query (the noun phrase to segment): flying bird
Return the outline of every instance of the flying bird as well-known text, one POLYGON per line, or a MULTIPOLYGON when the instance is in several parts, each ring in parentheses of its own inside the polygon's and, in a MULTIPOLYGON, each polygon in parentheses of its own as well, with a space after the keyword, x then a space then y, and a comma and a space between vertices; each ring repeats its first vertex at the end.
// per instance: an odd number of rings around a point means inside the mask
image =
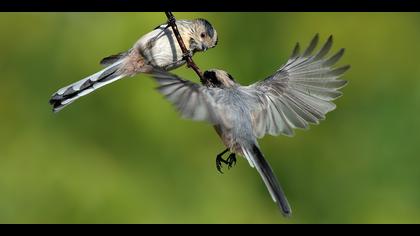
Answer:
MULTIPOLYGON (((157 68, 168 71, 178 68, 186 63, 185 56, 178 44, 172 29, 168 24, 163 24, 143 36, 135 43, 133 47, 124 52, 109 56, 101 60, 100 64, 106 68, 77 82, 62 88, 53 94, 49 102, 53 107, 53 111, 57 112, 78 99, 92 92, 101 87, 126 77, 135 75, 139 73, 150 73, 153 68, 157 68)), ((199 18, 192 20, 177 20, 176 24, 190 56, 196 52, 205 51, 216 46, 218 41, 217 33, 215 29, 207 20, 199 18)))
POLYGON ((155 70, 152 75, 159 85, 157 89, 173 104, 184 118, 210 122, 227 148, 216 157, 216 166, 219 171, 223 162, 230 167, 236 163, 236 155, 244 156, 252 167, 256 168, 267 188, 272 198, 277 204, 284 216, 290 216, 292 211, 284 192, 273 170, 261 151, 257 140, 267 134, 275 136, 280 135, 293 136, 295 129, 308 129, 310 124, 316 124, 325 119, 325 115, 337 107, 332 101, 343 94, 339 91, 348 82, 339 78, 351 67, 349 65, 336 68, 334 66, 344 54, 344 49, 340 49, 336 54, 326 57, 332 46, 333 40, 331 35, 318 52, 314 52, 319 38, 317 34, 302 54, 298 42, 295 47, 292 54, 286 64, 265 79, 248 86, 242 86, 226 71, 214 69, 205 71, 203 85, 198 84, 161 70, 155 70), (230 156, 226 160, 221 156, 230 151, 230 156))

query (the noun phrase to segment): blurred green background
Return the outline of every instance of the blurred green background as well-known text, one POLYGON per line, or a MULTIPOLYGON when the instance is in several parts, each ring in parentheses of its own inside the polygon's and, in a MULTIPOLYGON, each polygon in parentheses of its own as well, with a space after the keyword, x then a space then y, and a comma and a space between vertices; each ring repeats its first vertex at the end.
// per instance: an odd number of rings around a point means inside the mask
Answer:
MULTIPOLYGON (((420 223, 420 157, 419 153, 420 113, 420 13, 178 13, 174 12, 177 19, 202 17, 209 20, 219 32, 219 43, 216 48, 195 56, 196 63, 203 69, 222 68, 228 71, 241 83, 248 84, 268 76, 286 61, 296 41, 306 46, 315 33, 320 33, 321 41, 334 34, 334 49, 347 48, 340 65, 351 64, 352 68, 344 78, 350 82, 343 90, 344 96, 337 100, 337 109, 329 114, 325 121, 307 131, 297 131, 294 138, 267 136, 259 142, 284 187, 294 212, 292 219, 286 219, 281 216, 257 173, 243 158, 239 158, 237 166, 221 175, 215 169, 215 156, 225 148, 209 124, 180 119, 174 108, 155 91, 156 84, 147 76, 141 75, 112 84, 76 102, 58 114, 53 114, 48 103, 49 96, 58 89, 102 69, 98 63, 101 58, 128 49, 139 37, 165 21, 164 13, 0 13, 0 196, 0 223, 420 223)), ((172 72, 198 82, 194 72, 183 67, 172 72)))

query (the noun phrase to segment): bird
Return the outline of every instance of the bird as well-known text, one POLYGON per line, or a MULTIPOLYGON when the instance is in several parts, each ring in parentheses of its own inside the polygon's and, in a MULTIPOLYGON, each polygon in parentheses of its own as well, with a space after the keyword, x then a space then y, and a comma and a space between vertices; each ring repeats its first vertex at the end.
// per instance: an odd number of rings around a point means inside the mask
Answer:
POLYGON ((326 57, 332 46, 333 40, 332 34, 318 51, 314 52, 319 40, 319 34, 316 34, 310 42, 308 47, 301 54, 299 42, 294 48, 292 53, 287 62, 271 75, 248 86, 241 85, 226 71, 215 69, 204 71, 204 82, 199 84, 181 78, 166 71, 156 70, 150 75, 158 84, 156 89, 168 100, 172 103, 183 118, 199 121, 206 121, 212 124, 226 147, 226 149, 216 157, 216 167, 219 172, 223 161, 229 168, 236 164, 236 155, 245 156, 251 167, 255 167, 266 186, 273 200, 285 217, 290 217, 292 213, 291 207, 279 182, 272 168, 261 151, 258 141, 267 134, 274 136, 282 135, 294 136, 294 129, 308 130, 310 124, 318 124, 325 119, 325 115, 337 107, 332 101, 343 95, 340 90, 348 83, 340 77, 349 69, 350 65, 338 67, 334 66, 344 54, 344 47, 331 56, 326 57), (231 153, 226 160, 222 156, 227 152, 231 153))
POLYGON ((217 32, 210 22, 203 18, 199 18, 191 20, 175 20, 177 26, 181 37, 188 51, 188 55, 184 55, 171 28, 169 22, 160 25, 150 32, 146 34, 136 41, 134 45, 129 50, 103 58, 99 63, 106 68, 81 80, 60 89, 52 95, 49 101, 53 108, 53 112, 57 112, 61 110, 78 99, 92 92, 101 87, 126 77, 131 77, 139 73, 149 73, 153 68, 157 68, 168 71, 178 68, 186 63, 185 56, 191 56, 197 52, 202 52, 215 47, 218 42, 218 37, 217 32))

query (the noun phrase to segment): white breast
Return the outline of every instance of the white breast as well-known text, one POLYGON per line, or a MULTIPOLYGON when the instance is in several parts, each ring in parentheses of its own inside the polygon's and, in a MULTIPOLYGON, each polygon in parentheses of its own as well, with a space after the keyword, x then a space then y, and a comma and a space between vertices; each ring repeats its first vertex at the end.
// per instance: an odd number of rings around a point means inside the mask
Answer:
POLYGON ((150 64, 153 66, 159 67, 167 70, 171 70, 177 68, 185 63, 182 59, 182 51, 171 29, 161 26, 161 27, 145 35, 137 41, 133 48, 139 50, 146 60, 146 63, 150 64))

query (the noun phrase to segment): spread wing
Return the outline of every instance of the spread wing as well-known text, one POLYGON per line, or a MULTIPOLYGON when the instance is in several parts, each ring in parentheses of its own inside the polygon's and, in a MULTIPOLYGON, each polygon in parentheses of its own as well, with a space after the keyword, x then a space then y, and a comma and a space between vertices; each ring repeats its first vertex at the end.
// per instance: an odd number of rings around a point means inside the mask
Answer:
POLYGON ((261 105, 253 112, 253 119, 254 133, 260 138, 266 134, 275 135, 283 134, 288 136, 292 136, 295 128, 307 129, 310 124, 318 124, 320 120, 325 119, 325 115, 337 107, 332 101, 343 94, 338 90, 345 86, 347 81, 339 79, 350 67, 349 65, 337 68, 333 67, 344 54, 344 49, 340 49, 337 53, 330 57, 326 57, 331 48, 333 40, 331 36, 317 53, 313 53, 318 41, 318 33, 312 40, 306 50, 301 55, 299 43, 297 43, 290 58, 276 73, 267 78, 252 85, 243 88, 248 91, 256 94, 261 105))
POLYGON ((155 69, 151 75, 159 84, 157 90, 162 94, 172 103, 184 118, 200 121, 207 121, 213 124, 219 124, 222 120, 220 113, 223 112, 223 107, 215 102, 222 97, 223 90, 216 88, 210 88, 192 82, 187 80, 184 80, 175 75, 162 70, 155 69))

